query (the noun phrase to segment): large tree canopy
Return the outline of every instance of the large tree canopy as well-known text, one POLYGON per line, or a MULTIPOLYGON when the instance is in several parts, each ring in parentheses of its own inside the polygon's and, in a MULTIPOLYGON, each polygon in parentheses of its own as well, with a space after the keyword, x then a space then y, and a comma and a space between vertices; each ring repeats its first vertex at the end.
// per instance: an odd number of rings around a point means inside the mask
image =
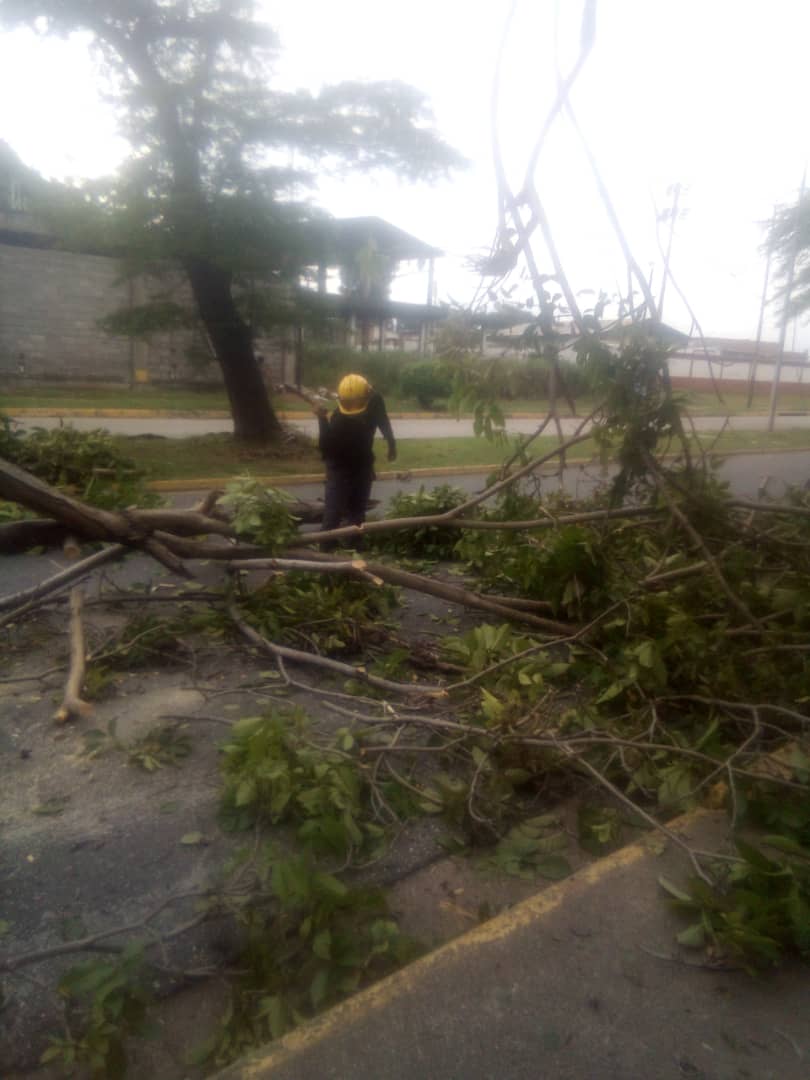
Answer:
POLYGON ((238 289, 247 279, 270 282, 293 278, 309 258, 299 225, 319 216, 300 192, 313 186, 319 173, 340 168, 391 169, 410 179, 429 179, 461 163, 460 157, 433 131, 424 95, 400 82, 346 82, 314 93, 273 89, 270 82, 279 44, 275 32, 256 20, 254 0, 0 0, 0 26, 28 26, 48 35, 89 32, 132 155, 113 183, 95 191, 96 202, 106 211, 116 246, 127 253, 130 272, 169 261, 186 272, 200 320, 220 365, 232 407, 236 437, 264 442, 279 430, 253 352, 252 331, 238 304, 238 289))

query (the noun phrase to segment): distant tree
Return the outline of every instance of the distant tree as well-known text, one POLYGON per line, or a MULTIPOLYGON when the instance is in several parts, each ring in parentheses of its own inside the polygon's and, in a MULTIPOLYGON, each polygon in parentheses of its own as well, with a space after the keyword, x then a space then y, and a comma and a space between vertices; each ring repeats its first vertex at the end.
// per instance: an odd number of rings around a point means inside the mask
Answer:
MULTIPOLYGON (((378 251, 374 240, 370 238, 364 247, 360 248, 340 266, 341 289, 344 294, 359 302, 360 306, 381 304, 388 298, 396 268, 396 260, 391 256, 378 251)), ((368 350, 370 334, 370 320, 366 314, 361 314, 361 340, 363 352, 368 350)))
MULTIPOLYGON (((276 33, 255 19, 255 0, 0 0, 0 27, 28 26, 46 34, 90 33, 133 154, 115 182, 94 192, 94 205, 105 213, 108 241, 126 254, 129 274, 172 263, 186 274, 198 315, 223 374, 238 439, 255 442, 271 441, 280 431, 254 354, 252 321, 239 299, 259 281, 268 286, 292 281, 307 262, 316 231, 301 232, 302 223, 317 221, 318 215, 298 193, 315 182, 318 172, 345 167, 395 170, 400 177, 426 180, 462 163, 460 157, 427 125, 429 115, 423 94, 403 84, 345 82, 314 94, 270 89, 271 63, 279 48, 276 33), (293 150, 297 166, 288 164, 293 150)), ((164 298, 161 309, 139 313, 142 323, 182 322, 182 313, 164 298)))
POLYGON ((800 315, 810 310, 810 194, 805 194, 792 205, 777 209, 769 225, 767 243, 776 261, 778 285, 777 298, 783 303, 788 303, 791 314, 800 315), (792 275, 792 286, 787 294, 792 275))

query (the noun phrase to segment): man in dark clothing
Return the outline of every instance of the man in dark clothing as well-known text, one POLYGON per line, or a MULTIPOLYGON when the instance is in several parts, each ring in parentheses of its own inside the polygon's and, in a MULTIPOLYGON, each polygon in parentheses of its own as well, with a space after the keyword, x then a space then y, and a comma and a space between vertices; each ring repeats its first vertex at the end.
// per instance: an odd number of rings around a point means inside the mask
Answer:
MULTIPOLYGON (((373 440, 378 429, 388 444, 388 462, 396 460, 396 443, 382 396, 374 390, 363 376, 351 374, 342 379, 338 389, 338 408, 329 416, 323 407, 316 409, 319 423, 319 448, 326 467, 325 503, 322 529, 326 531, 339 527, 345 517, 351 525, 363 525, 374 476, 373 440)), ((325 542, 324 550, 334 549, 336 542, 325 542)))

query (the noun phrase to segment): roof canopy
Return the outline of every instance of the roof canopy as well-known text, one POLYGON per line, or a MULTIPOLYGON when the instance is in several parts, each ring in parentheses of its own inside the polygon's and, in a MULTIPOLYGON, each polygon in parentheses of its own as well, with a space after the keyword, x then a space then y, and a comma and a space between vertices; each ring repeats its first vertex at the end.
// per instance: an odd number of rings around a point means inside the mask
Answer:
POLYGON ((386 299, 381 301, 365 300, 356 297, 327 293, 319 293, 311 289, 299 288, 295 295, 297 306, 317 317, 327 318, 332 317, 347 318, 354 316, 372 321, 378 321, 393 318, 406 322, 419 323, 429 323, 443 321, 449 317, 449 308, 442 306, 432 306, 386 299))
POLYGON ((375 251, 399 261, 411 259, 426 259, 443 255, 442 251, 425 243, 401 229, 378 217, 371 216, 328 220, 310 224, 304 228, 309 231, 318 260, 329 266, 345 264, 358 252, 371 245, 375 251))

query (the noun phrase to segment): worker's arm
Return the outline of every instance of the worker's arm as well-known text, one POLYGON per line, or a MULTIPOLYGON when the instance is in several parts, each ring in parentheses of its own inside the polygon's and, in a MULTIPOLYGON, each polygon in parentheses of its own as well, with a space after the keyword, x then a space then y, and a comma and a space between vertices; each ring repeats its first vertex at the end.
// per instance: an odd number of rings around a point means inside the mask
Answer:
POLYGON ((390 463, 396 460, 397 454, 396 441, 387 412, 384 400, 380 394, 375 392, 370 403, 372 413, 376 426, 387 443, 388 447, 387 459, 390 463))
POLYGON ((324 406, 319 406, 313 409, 318 420, 318 448, 323 456, 329 451, 331 440, 331 431, 328 416, 328 411, 324 406))

